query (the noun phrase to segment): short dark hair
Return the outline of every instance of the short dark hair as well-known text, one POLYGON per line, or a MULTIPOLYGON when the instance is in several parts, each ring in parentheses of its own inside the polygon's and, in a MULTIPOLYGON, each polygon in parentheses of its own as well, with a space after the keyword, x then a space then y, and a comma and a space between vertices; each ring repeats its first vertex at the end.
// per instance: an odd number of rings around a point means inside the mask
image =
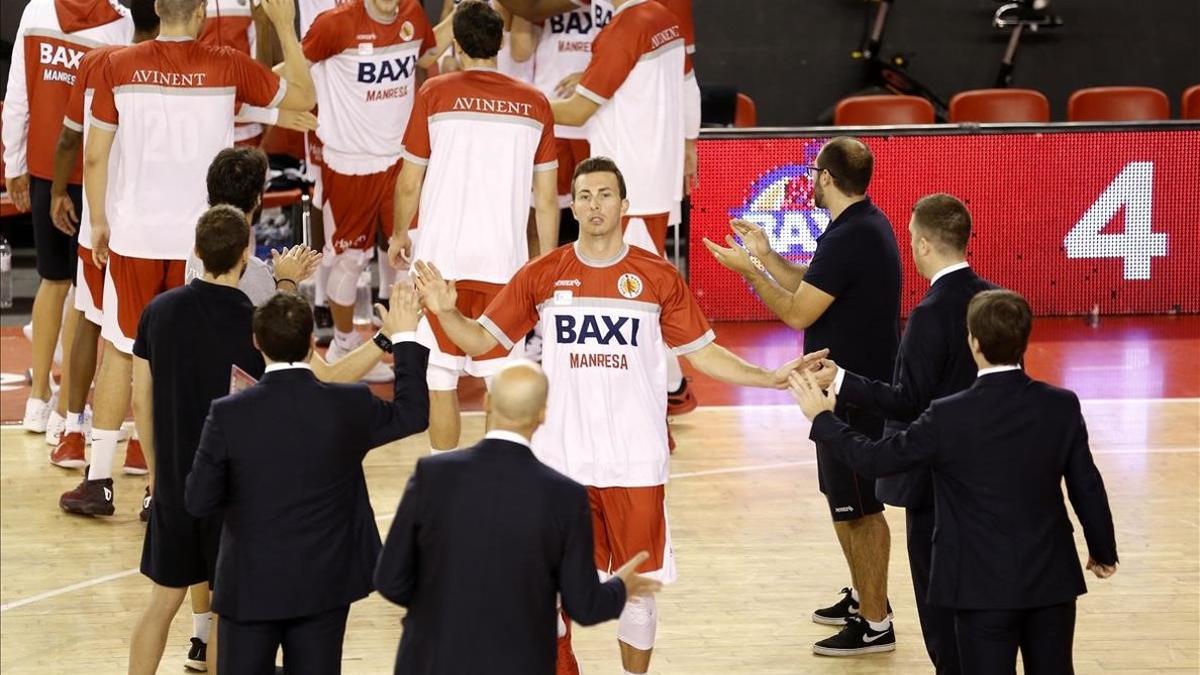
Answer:
POLYGON ((827 142, 817 157, 817 165, 830 173, 836 187, 847 196, 865 195, 871 179, 873 170, 873 155, 868 147, 858 139, 850 137, 836 137, 827 142))
POLYGON ((500 49, 503 37, 503 20, 499 13, 487 3, 476 0, 464 0, 455 11, 452 24, 453 36, 465 53, 472 58, 483 59, 495 57, 500 49))
POLYGON ((132 0, 129 5, 132 19, 136 30, 142 33, 157 33, 160 25, 160 19, 155 10, 155 0, 132 0))
POLYGON ((972 223, 970 212, 964 204, 954 196, 944 193, 936 193, 921 198, 913 206, 912 215, 917 226, 932 239, 957 252, 965 252, 970 238, 972 223))
POLYGON ((195 239, 195 249, 207 272, 214 275, 224 274, 234 269, 244 255, 249 245, 249 229, 244 212, 232 205, 218 205, 209 208, 200 218, 196 226, 195 239))
POLYGON ((610 158, 603 156, 593 156, 578 163, 573 174, 571 183, 572 199, 574 198, 576 179, 582 175, 594 173, 613 173, 617 179, 619 196, 624 200, 627 196, 626 184, 622 173, 614 161, 610 158))
POLYGON ((302 362, 306 360, 310 350, 314 323, 312 311, 307 301, 298 295, 283 293, 277 293, 255 311, 253 319, 253 332, 258 348, 269 359, 276 362, 302 362))
POLYGON ((177 22, 186 20, 199 7, 206 1, 204 0, 157 0, 156 5, 156 11, 162 20, 169 22, 177 22))
POLYGON ((224 148, 214 157, 208 169, 206 178, 209 204, 213 206, 220 204, 228 204, 236 207, 250 215, 260 204, 265 187, 269 165, 267 156, 258 148, 242 147, 224 148))
POLYGON ((1026 350, 1032 326, 1032 312, 1026 300, 1018 293, 1004 289, 981 291, 973 297, 968 306, 967 325, 970 333, 979 343, 981 351, 988 362, 998 365, 1011 365, 1020 363, 1026 350))

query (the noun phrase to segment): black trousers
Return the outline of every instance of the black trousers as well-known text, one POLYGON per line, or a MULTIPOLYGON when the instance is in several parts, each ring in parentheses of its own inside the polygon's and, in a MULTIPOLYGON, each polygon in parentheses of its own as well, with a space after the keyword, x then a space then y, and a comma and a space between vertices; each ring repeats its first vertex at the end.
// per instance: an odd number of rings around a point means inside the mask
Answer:
POLYGON ((1072 648, 1077 603, 1073 600, 1068 603, 1038 608, 1019 610, 957 610, 955 614, 960 658, 964 671, 973 675, 1012 675, 1015 671, 1018 648, 1021 654, 1026 675, 1073 675, 1072 648))
POLYGON ((340 673, 343 642, 349 607, 345 606, 314 615, 292 619, 269 621, 237 621, 223 616, 219 618, 218 669, 223 675, 273 675, 275 671, 275 656, 281 646, 283 650, 284 670, 290 675, 336 675, 340 673))
POLYGON ((931 661, 938 675, 959 675, 963 672, 959 658, 955 624, 955 613, 953 609, 928 605, 926 601, 931 570, 934 509, 930 508, 906 508, 907 548, 918 614, 926 648, 931 661))

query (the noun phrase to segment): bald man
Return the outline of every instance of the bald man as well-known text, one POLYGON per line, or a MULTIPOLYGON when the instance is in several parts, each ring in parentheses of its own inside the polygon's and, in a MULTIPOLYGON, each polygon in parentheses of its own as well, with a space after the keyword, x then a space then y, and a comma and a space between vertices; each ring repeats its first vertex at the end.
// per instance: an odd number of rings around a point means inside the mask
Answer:
POLYGON ((618 618, 628 597, 657 593, 661 584, 633 573, 648 554, 641 551, 602 584, 594 567, 591 513, 585 488, 541 463, 529 449, 532 435, 545 419, 548 382, 539 366, 520 359, 499 370, 485 404, 490 428, 483 441, 468 450, 420 458, 405 490, 375 572, 375 587, 384 597, 408 609, 394 672, 423 675, 486 672, 496 675, 553 674, 556 668, 556 594, 575 623, 590 625, 618 618))

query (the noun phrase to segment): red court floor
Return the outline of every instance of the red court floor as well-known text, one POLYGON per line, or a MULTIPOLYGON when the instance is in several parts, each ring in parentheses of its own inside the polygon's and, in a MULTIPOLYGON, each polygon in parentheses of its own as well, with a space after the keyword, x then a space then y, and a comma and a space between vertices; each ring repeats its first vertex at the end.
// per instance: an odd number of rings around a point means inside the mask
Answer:
MULTIPOLYGON (((1027 370, 1035 377, 1074 390, 1084 399, 1200 398, 1200 316, 1155 317, 1106 317, 1093 327, 1080 318, 1044 318, 1036 320, 1031 345, 1027 358, 1027 370)), ((801 335, 778 322, 716 323, 715 328, 719 342, 750 361, 764 365, 778 365, 800 353, 801 335)), ((20 422, 28 392, 23 375, 30 364, 30 346, 17 328, 0 328, 0 422, 20 422)), ((763 405, 791 403, 790 397, 784 392, 734 387, 696 376, 694 383, 701 405, 763 405)), ((478 380, 463 380, 464 409, 479 409, 483 388, 478 380)), ((388 396, 390 387, 382 385, 374 387, 379 395, 388 396)))

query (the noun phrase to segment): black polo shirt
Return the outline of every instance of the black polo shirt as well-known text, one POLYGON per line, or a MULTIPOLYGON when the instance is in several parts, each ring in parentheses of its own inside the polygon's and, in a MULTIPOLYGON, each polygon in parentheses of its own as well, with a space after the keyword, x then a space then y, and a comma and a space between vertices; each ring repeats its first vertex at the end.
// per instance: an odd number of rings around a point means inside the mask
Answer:
POLYGON ((257 379, 262 376, 265 364, 252 339, 252 321, 255 307, 241 290, 196 279, 186 285, 160 294, 145 309, 140 320, 133 354, 149 361, 153 382, 155 465, 154 499, 160 504, 183 508, 186 477, 189 473, 211 402, 230 393, 231 369, 235 364, 257 379))
POLYGON ((898 346, 901 279, 901 264, 894 232, 888 219, 868 198, 848 207, 832 222, 818 239, 815 253, 803 280, 833 296, 834 302, 804 333, 804 349, 806 353, 825 348, 830 348, 830 358, 847 370, 875 380, 891 381, 898 346))

